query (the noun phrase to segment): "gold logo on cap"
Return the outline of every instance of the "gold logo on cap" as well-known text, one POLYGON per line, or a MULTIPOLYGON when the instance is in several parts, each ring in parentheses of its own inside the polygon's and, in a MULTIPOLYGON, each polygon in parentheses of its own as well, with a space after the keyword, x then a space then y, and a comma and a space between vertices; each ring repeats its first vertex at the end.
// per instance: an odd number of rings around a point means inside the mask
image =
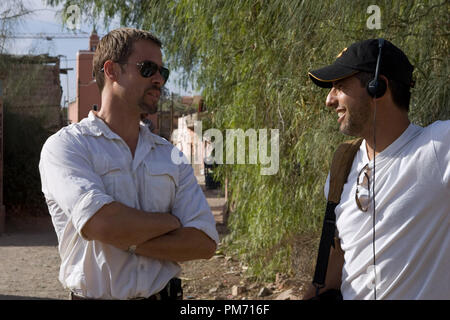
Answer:
POLYGON ((336 59, 337 58, 341 57, 344 52, 347 51, 347 48, 345 48, 337 55, 336 59))

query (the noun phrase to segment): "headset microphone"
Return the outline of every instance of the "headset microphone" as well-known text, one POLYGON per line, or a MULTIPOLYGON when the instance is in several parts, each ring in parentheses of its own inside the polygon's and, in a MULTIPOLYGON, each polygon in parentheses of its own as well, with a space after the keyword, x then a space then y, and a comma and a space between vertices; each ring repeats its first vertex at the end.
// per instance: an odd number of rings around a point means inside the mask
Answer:
POLYGON ((378 40, 378 46, 379 50, 376 67, 374 79, 367 84, 367 90, 370 96, 373 97, 378 98, 384 95, 386 91, 387 87, 386 83, 383 79, 379 79, 379 69, 381 60, 382 50, 385 40, 381 38, 379 39, 378 40))

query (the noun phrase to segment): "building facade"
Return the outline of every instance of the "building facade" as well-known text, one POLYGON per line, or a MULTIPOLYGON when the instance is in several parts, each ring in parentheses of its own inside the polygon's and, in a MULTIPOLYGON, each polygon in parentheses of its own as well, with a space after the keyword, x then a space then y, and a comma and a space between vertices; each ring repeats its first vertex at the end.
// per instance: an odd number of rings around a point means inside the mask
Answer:
POLYGON ((76 59, 76 98, 74 102, 69 103, 67 116, 68 116, 68 123, 77 123, 87 116, 90 110, 97 106, 97 110, 100 110, 101 104, 101 99, 100 92, 92 73, 93 67, 92 65, 94 53, 99 41, 99 38, 95 30, 91 34, 89 41, 89 50, 79 50, 76 59))

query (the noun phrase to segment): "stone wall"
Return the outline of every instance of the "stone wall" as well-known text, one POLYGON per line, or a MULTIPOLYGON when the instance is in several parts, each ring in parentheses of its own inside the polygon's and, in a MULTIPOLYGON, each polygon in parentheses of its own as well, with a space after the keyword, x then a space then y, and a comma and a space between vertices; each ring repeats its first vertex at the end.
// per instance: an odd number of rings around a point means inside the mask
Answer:
POLYGON ((58 58, 46 56, 6 56, 0 56, 3 61, 1 76, 3 79, 3 100, 8 102, 8 107, 11 112, 29 115, 42 119, 42 124, 47 128, 53 131, 58 130, 62 125, 61 103, 62 91, 59 76, 60 71, 58 58))

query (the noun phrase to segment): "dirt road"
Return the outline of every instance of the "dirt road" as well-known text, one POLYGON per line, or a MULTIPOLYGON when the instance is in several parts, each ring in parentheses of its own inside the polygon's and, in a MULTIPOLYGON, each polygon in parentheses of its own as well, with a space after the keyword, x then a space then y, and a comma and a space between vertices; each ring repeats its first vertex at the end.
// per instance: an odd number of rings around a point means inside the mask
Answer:
MULTIPOLYGON (((22 217, 19 222, 8 221, 5 233, 0 236, 0 300, 35 299, 68 299, 68 293, 58 281, 60 260, 57 249, 57 240, 49 217, 35 218, 30 217, 26 218, 22 217)), ((200 260, 187 262, 182 264, 183 271, 181 277, 183 281, 184 299, 218 299, 222 300, 233 299, 274 299, 287 290, 292 288, 290 299, 300 298, 304 282, 279 276, 275 283, 257 283, 245 273, 246 267, 241 264, 236 257, 231 257, 224 254, 218 254, 209 260, 200 260)))

